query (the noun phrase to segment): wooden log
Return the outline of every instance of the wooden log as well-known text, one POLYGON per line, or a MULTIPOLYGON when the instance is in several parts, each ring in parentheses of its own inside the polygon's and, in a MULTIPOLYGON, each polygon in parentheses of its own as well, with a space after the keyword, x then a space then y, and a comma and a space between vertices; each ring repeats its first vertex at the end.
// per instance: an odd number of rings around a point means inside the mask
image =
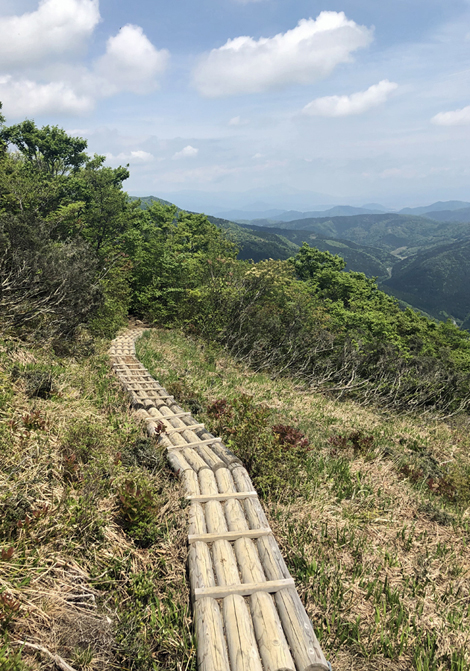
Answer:
POLYGON ((195 595, 197 590, 204 590, 215 587, 215 577, 210 552, 206 543, 199 542, 194 544, 190 547, 188 557, 190 580, 192 594, 195 595))
POLYGON ((229 531, 247 531, 249 528, 241 503, 235 499, 228 499, 224 506, 224 511, 229 531))
POLYGON ((167 457, 168 461, 174 471, 182 473, 187 470, 193 470, 191 466, 184 457, 184 455, 180 452, 168 452, 167 457))
POLYGON ((221 442, 221 438, 210 438, 212 439, 194 441, 194 442, 187 443, 183 446, 179 445, 175 445, 173 449, 191 448, 198 447, 205 444, 210 444, 214 442, 221 442))
MULTIPOLYGON (((275 600, 282 625, 288 641, 298 669, 302 671, 325 671, 329 668, 302 603, 295 589, 285 589, 275 594, 275 600)), ((264 537, 257 541, 258 552, 265 573, 269 580, 276 580, 280 578, 290 578, 289 573, 279 549, 273 537, 264 537)))
POLYGON ((226 467, 222 467, 215 471, 215 475, 219 492, 227 493, 228 492, 236 492, 235 485, 232 476, 230 472, 226 467))
POLYGON ((225 466, 224 462, 215 454, 210 447, 203 442, 195 448, 201 457, 214 472, 219 468, 225 466))
MULTIPOLYGON (((241 582, 236 560, 232 545, 227 541, 221 540, 214 543, 212 550, 212 555, 215 574, 219 588, 223 590, 224 586, 236 585, 240 586, 241 582)), ((225 593, 213 598, 223 598, 225 593)))
MULTIPOLYGON (((180 433, 187 430, 193 431, 198 428, 204 427, 204 424, 194 424, 192 425, 186 426, 174 427, 170 429, 166 429, 165 432, 168 436, 174 433, 180 433)), ((168 421, 172 419, 171 417, 167 419, 162 417, 162 421, 168 421)))
POLYGON ((208 469, 207 465, 201 457, 192 449, 186 447, 182 449, 182 453, 186 460, 192 467, 197 473, 202 469, 208 469))
POLYGON ((195 608, 198 671, 230 671, 228 655, 224 635, 222 617, 218 604, 214 599, 206 598, 197 601, 195 608))
POLYGON ((205 518, 204 511, 200 503, 192 503, 190 507, 189 514, 189 523, 188 530, 189 534, 193 535, 200 534, 198 535, 206 534, 207 530, 205 518))
POLYGON ((265 671, 295 671, 295 667, 279 618, 278 614, 274 606, 273 598, 269 593, 257 591, 250 598, 250 604, 255 633, 262 661, 263 661, 265 671))
POLYGON ((252 539, 246 538, 241 538, 234 542, 234 548, 238 564, 240 568, 240 572, 243 583, 261 583, 266 582, 266 578, 256 546, 252 539))
MULTIPOLYGON (((223 606, 225 629, 227 640, 229 656, 231 661, 232 671, 261 671, 262 667, 257 647, 250 615, 246 602, 241 596, 230 594, 224 600, 223 606)), ((217 540, 212 547, 212 554, 216 578, 219 586, 210 588, 219 590, 218 597, 222 596, 220 590, 233 589, 240 589, 240 577, 234 552, 230 543, 224 540, 217 540)), ((206 504, 205 511, 207 528, 222 533, 227 528, 221 504, 212 500, 206 504)), ((194 599, 205 598, 199 595, 197 587, 194 591, 194 599)))
POLYGON ((235 464, 239 465, 243 465, 239 458, 230 451, 225 445, 218 443, 214 443, 211 447, 212 451, 228 466, 234 466, 235 464))
MULTIPOLYGON (((195 600, 207 597, 218 599, 225 598, 228 596, 236 594, 242 596, 251 596, 256 593, 274 594, 281 590, 285 590, 294 586, 293 578, 288 580, 272 581, 267 581, 260 583, 240 583, 229 585, 219 585, 206 588, 197 588, 195 591, 195 600)), ((272 603, 272 612, 275 613, 274 605, 272 603)))
MULTIPOLYGON (((226 536, 229 534, 223 510, 221 504, 216 501, 209 501, 205 506, 205 515, 208 534, 204 537, 196 540, 203 540, 206 542, 210 542, 211 537, 213 541, 222 540, 230 540, 226 536)), ((189 543, 194 542, 189 536, 188 538, 189 543)))
POLYGON ((200 491, 197 474, 191 469, 183 472, 182 477, 186 494, 190 495, 198 495, 200 491))
POLYGON ((234 548, 237 556, 244 587, 248 589, 247 585, 253 585, 250 600, 250 604, 255 633, 264 667, 268 671, 277 671, 281 670, 296 671, 272 596, 268 593, 260 590, 264 588, 274 592, 274 585, 281 589, 294 584, 290 575, 287 581, 270 581, 273 587, 268 587, 262 565, 256 549, 252 541, 246 542, 247 534, 252 534, 257 532, 252 530, 248 532, 237 532, 244 535, 235 541, 234 548))
POLYGON ((254 633, 252 622, 245 602, 242 596, 238 595, 231 595, 224 599, 223 604, 223 611, 226 635, 232 671, 263 671, 254 633))
POLYGON ((295 588, 282 590, 275 595, 275 600, 282 625, 298 669, 302 671, 325 671, 329 668, 299 596, 295 588))
POLYGON ((206 468, 199 471, 198 475, 200 491, 202 495, 209 495, 216 496, 218 492, 216 480, 213 472, 210 469, 206 468))
POLYGON ((245 512, 249 525, 249 527, 253 529, 258 528, 264 528, 270 525, 269 524, 263 509, 260 502, 258 498, 254 498, 249 501, 245 500, 243 504, 245 512))
POLYGON ((251 491, 255 489, 251 480, 245 468, 241 466, 237 466, 231 471, 232 475, 234 481, 238 491, 251 491))

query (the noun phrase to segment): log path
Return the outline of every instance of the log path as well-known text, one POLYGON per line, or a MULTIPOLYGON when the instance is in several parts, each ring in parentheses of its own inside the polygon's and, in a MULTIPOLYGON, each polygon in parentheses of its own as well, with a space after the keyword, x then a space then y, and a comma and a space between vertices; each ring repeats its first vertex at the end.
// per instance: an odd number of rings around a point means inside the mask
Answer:
POLYGON ((197 641, 198 671, 326 671, 331 668, 324 656, 271 530, 248 473, 239 459, 202 425, 197 423, 148 372, 135 356, 135 343, 144 329, 133 329, 116 338, 109 351, 113 369, 127 392, 138 417, 146 422, 148 435, 159 435, 159 444, 166 447, 169 463, 182 479, 189 506, 189 572, 197 641), (160 434, 159 424, 164 424, 165 432, 160 434))

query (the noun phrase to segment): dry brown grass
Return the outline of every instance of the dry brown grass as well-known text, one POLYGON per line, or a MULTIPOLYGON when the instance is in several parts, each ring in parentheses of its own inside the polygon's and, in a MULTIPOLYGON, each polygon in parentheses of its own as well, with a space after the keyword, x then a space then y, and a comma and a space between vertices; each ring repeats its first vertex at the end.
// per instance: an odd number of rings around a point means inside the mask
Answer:
MULTIPOLYGON (((171 386, 190 407, 196 400, 203 408, 218 399, 238 399, 244 393, 272 409, 271 424, 282 422, 296 425, 309 437, 312 450, 297 463, 309 486, 286 500, 266 494, 265 503, 267 513, 322 645, 336 671, 356 669, 437 671, 470 669, 470 514, 468 489, 470 478, 470 437, 468 417, 455 418, 451 423, 428 417, 398 415, 348 402, 342 403, 308 391, 289 379, 270 379, 233 362, 222 353, 205 348, 175 332, 160 331, 144 338, 138 346, 142 361, 162 384, 171 386), (350 437, 360 435, 356 446, 350 437)), ((211 420, 202 413, 207 425, 211 420)))
POLYGON ((96 671, 107 668, 146 669, 157 663, 161 669, 193 669, 194 655, 185 571, 186 549, 185 535, 186 523, 179 484, 131 414, 127 400, 110 371, 103 343, 95 355, 83 359, 59 358, 46 349, 33 350, 11 341, 2 343, 0 357, 0 667, 4 671, 55 669, 55 664, 46 654, 24 647, 18 661, 16 641, 27 641, 60 656, 77 670, 96 671), (120 516, 120 492, 128 481, 145 482, 158 494, 158 505, 150 526, 143 509, 143 533, 152 532, 144 544, 132 536, 132 528, 123 529, 120 516), (28 378, 38 369, 54 370, 54 390, 47 398, 29 395, 28 378), (138 461, 143 452, 152 456, 152 468, 138 461))

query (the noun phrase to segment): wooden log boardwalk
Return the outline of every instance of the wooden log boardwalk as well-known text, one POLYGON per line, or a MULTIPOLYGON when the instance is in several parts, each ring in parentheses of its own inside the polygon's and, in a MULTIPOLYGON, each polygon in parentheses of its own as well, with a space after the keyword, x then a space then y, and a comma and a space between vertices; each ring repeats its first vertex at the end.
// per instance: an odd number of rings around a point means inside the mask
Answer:
POLYGON ((182 479, 189 504, 189 573, 197 642, 198 671, 328 671, 331 667, 325 658, 276 542, 248 473, 239 459, 202 425, 197 423, 148 372, 135 356, 135 342, 144 329, 133 329, 114 339, 109 352, 113 369, 128 392, 137 415, 146 422, 149 435, 159 435, 159 444, 166 446, 169 463, 182 479), (165 431, 160 433, 158 424, 164 424, 165 431))

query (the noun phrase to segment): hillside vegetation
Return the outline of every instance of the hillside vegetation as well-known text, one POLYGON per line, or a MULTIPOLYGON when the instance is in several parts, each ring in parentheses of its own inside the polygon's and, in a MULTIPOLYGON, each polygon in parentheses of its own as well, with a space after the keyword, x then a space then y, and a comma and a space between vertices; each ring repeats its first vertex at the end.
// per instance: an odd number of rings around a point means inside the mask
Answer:
POLYGON ((113 667, 139 671, 194 669, 195 659, 184 571, 184 515, 178 487, 163 463, 163 455, 130 419, 125 400, 106 367, 105 343, 127 324, 129 312, 159 329, 140 344, 142 360, 187 408, 199 415, 243 458, 259 489, 325 649, 338 669, 350 668, 358 658, 362 668, 464 671, 469 664, 468 556, 470 467, 468 457, 470 394, 470 334, 448 321, 439 323, 399 304, 363 273, 347 270, 342 257, 286 238, 258 238, 270 244, 296 245, 289 259, 238 260, 237 231, 221 229, 205 217, 150 199, 145 209, 122 190, 128 169, 106 167, 104 157, 86 155, 86 142, 55 127, 40 128, 28 121, 0 130, 0 438, 0 667, 8 671, 49 668, 47 656, 19 642, 34 642, 65 657, 79 671, 113 667))
POLYGON ((181 403, 243 459, 262 498, 270 522, 323 649, 335 671, 366 670, 464 671, 470 664, 470 620, 468 582, 470 566, 469 534, 470 474, 468 425, 405 417, 318 395, 286 378, 272 380, 269 375, 238 364, 225 353, 175 331, 148 332, 137 346, 142 361, 181 403))

